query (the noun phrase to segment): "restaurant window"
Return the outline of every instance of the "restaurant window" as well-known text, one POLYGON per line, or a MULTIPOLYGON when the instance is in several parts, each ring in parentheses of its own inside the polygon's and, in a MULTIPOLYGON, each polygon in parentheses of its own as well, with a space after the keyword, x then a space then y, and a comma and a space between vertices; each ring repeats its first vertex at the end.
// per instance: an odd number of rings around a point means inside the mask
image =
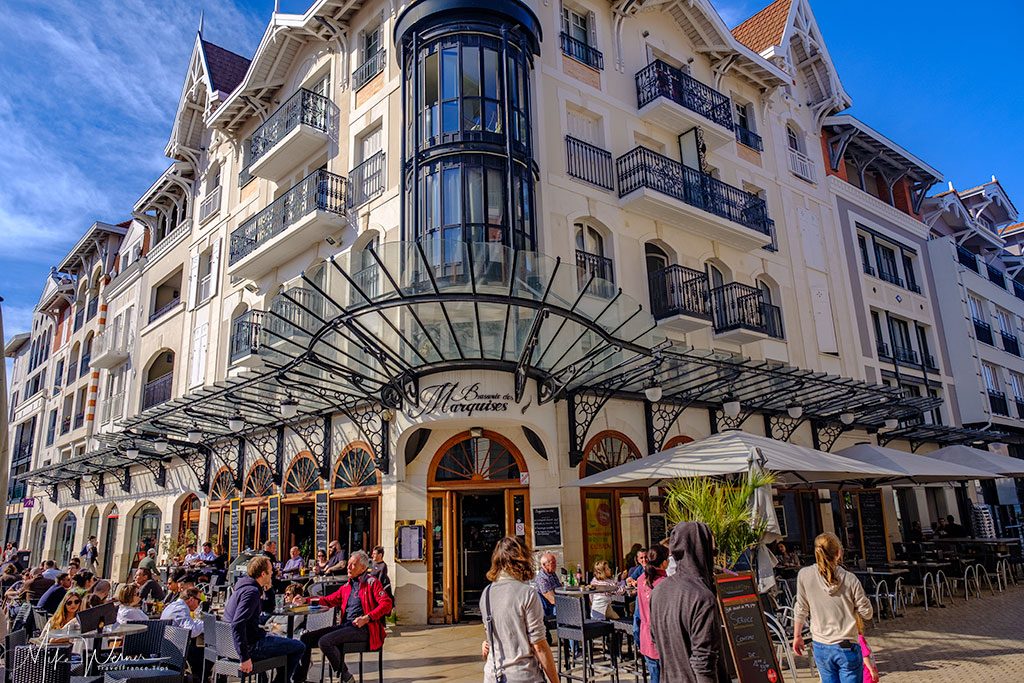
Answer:
POLYGON ((178 530, 178 538, 179 542, 190 542, 194 543, 198 542, 199 536, 199 523, 201 507, 201 503, 198 497, 194 494, 189 494, 182 502, 179 509, 178 530))
POLYGON ((161 517, 159 508, 151 502, 147 502, 135 513, 132 519, 131 536, 133 540, 135 551, 132 567, 137 567, 140 560, 146 556, 147 551, 151 548, 158 548, 160 544, 160 523, 161 517))
MULTIPOLYGON (((584 514, 583 529, 585 542, 584 553, 584 564, 589 568, 596 561, 605 560, 616 570, 625 569, 626 557, 633 546, 638 543, 642 547, 647 544, 645 522, 648 505, 647 489, 641 488, 585 489, 583 493, 584 514)), ((600 433, 591 439, 584 451, 584 457, 578 472, 582 478, 640 458, 639 450, 625 435, 609 431, 600 433)))

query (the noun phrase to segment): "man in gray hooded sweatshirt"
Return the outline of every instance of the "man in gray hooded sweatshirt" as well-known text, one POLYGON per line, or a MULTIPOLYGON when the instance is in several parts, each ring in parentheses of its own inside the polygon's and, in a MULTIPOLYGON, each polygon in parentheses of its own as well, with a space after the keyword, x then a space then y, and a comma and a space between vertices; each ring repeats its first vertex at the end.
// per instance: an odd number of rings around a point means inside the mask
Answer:
POLYGON ((714 546, 711 531, 705 524, 696 522, 682 522, 675 526, 670 535, 669 550, 676 563, 676 573, 659 583, 652 593, 650 615, 652 634, 661 657, 661 683, 726 683, 730 680, 726 669, 721 639, 721 622, 717 605, 714 578, 714 546))

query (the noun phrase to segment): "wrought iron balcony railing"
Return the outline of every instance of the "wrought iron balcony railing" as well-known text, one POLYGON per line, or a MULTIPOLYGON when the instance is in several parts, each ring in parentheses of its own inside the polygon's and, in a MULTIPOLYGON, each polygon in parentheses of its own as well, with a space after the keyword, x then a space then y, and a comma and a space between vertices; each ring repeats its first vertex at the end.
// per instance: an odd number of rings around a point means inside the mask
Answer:
POLYGON ((352 76, 353 86, 353 90, 357 91, 365 85, 375 76, 384 70, 386 63, 386 51, 381 49, 369 57, 358 67, 354 71, 352 76))
POLYGON ((738 124, 735 124, 736 140, 747 147, 755 150, 759 152, 763 151, 763 141, 760 135, 738 124))
POLYGON ((263 311, 253 309, 243 313, 233 320, 229 354, 230 361, 234 362, 246 356, 258 353, 260 342, 260 334, 264 315, 263 311))
POLYGON ((891 359, 892 357, 888 344, 883 342, 876 342, 876 350, 879 358, 891 359))
POLYGON ((979 341, 993 346, 993 336, 991 326, 987 323, 974 317, 973 321, 976 338, 979 341))
POLYGON ((164 375, 153 380, 144 385, 141 409, 144 410, 170 400, 172 391, 173 379, 173 372, 169 372, 164 375))
POLYGON ((958 260, 961 264, 977 273, 980 273, 976 255, 960 245, 956 246, 958 260))
POLYGON ((869 264, 866 261, 863 265, 863 271, 864 273, 872 276, 876 276, 876 272, 874 268, 869 264))
POLYGON ((639 146, 617 159, 617 169, 619 196, 623 197, 638 189, 647 188, 663 194, 766 235, 771 235, 766 201, 758 196, 742 190, 644 147, 639 146))
POLYGON ((904 281, 895 273, 883 268, 879 268, 878 275, 879 279, 904 288, 904 281))
POLYGON ((258 161, 290 132, 300 125, 306 125, 328 133, 332 122, 334 105, 329 98, 305 89, 300 89, 279 107, 253 134, 250 141, 250 155, 249 166, 258 161))
POLYGON ((1017 397, 1015 400, 1017 414, 1017 418, 1024 419, 1024 397, 1017 397))
POLYGON ((1006 287, 1004 275, 1002 271, 996 267, 990 264, 986 264, 987 274, 989 280, 1001 288, 1005 289, 1006 287))
POLYGON ((321 169, 313 172, 264 209, 246 221, 231 233, 229 264, 234 264, 257 249, 265 243, 286 230, 301 218, 314 211, 320 210, 341 214, 345 212, 350 202, 347 179, 321 169))
POLYGON ((1004 393, 996 390, 989 389, 988 394, 991 412, 996 415, 1007 416, 1009 415, 1007 398, 1004 393))
POLYGON ((763 333, 771 337, 782 339, 784 335, 781 311, 780 307, 764 302, 762 290, 739 283, 731 283, 711 289, 710 293, 715 331, 719 333, 741 328, 763 333))
POLYGON ((170 312, 181 304, 181 300, 180 297, 176 297, 153 311, 150 315, 148 320, 151 323, 170 312))
POLYGON ((660 60, 656 60, 636 74, 638 108, 642 108, 659 97, 663 97, 701 115, 710 121, 730 130, 734 129, 731 98, 692 77, 681 70, 660 60))
POLYGON ((603 70, 604 66, 603 53, 585 42, 571 36, 565 32, 560 32, 560 43, 563 54, 596 70, 603 70))
POLYGON ((567 162, 567 171, 568 175, 608 190, 614 190, 614 182, 613 159, 611 153, 604 149, 567 135, 566 140, 567 162))
POLYGON ((910 348, 897 345, 893 345, 893 358, 898 362, 905 365, 920 365, 920 360, 917 351, 910 348))
POLYGON ((922 353, 922 359, 924 364, 927 369, 932 370, 938 370, 938 366, 935 357, 931 354, 926 353, 922 353))
POLYGON ((907 289, 912 292, 918 294, 922 294, 922 290, 920 286, 917 282, 912 280, 908 280, 907 285, 907 289))
POLYGON ((678 265, 671 265, 665 268, 650 274, 649 279, 652 313, 656 319, 679 315, 683 315, 711 319, 707 273, 678 265))
POLYGON ((351 206, 358 207, 383 193, 385 189, 385 152, 382 150, 371 156, 350 171, 349 178, 349 184, 351 188, 352 197, 351 206))
POLYGON ((1012 354, 1019 357, 1021 353, 1019 341, 1017 336, 1000 330, 1000 334, 1002 341, 1003 349, 1012 354))
POLYGON ((614 295, 614 278, 613 263, 610 258, 577 249, 575 253, 577 270, 578 282, 581 291, 586 287, 588 293, 603 297, 609 298, 614 295))

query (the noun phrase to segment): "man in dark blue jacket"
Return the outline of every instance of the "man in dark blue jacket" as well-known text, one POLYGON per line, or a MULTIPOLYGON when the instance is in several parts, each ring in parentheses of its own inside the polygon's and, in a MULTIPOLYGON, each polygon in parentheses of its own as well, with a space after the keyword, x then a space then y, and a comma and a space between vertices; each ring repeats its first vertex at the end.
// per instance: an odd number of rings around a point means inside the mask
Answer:
POLYGON ((230 623, 234 643, 240 655, 240 672, 247 674, 252 671, 253 661, 284 655, 288 657, 287 681, 291 681, 305 648, 304 644, 297 640, 267 634, 261 627, 260 618, 262 594, 272 585, 273 568, 269 558, 261 555, 251 559, 247 566, 247 575, 238 580, 224 610, 224 620, 230 623))
POLYGON ((54 613, 73 583, 71 577, 66 573, 62 572, 57 578, 55 583, 41 596, 36 606, 44 612, 50 615, 54 613))

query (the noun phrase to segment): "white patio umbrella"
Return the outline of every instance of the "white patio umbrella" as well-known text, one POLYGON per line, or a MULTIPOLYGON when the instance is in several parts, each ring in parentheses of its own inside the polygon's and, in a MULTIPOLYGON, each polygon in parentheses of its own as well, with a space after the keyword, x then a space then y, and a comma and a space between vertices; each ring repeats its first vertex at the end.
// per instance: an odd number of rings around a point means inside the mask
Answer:
POLYGON ((962 445, 951 445, 926 454, 925 457, 936 459, 941 461, 978 469, 993 473, 996 477, 1024 477, 1024 459, 1012 458, 987 451, 962 445))
POLYGON ((589 476, 567 486, 580 487, 652 486, 679 478, 702 476, 718 476, 748 472, 752 463, 775 473, 780 483, 834 482, 884 478, 899 478, 905 476, 902 472, 875 465, 871 465, 818 450, 740 431, 727 431, 704 439, 665 450, 589 476))
POLYGON ((900 484, 914 484, 959 481, 978 479, 991 479, 999 476, 983 468, 968 467, 958 463, 935 458, 931 458, 894 449, 870 444, 858 444, 836 452, 838 455, 864 463, 902 472, 905 476, 897 480, 890 480, 885 483, 900 484))

